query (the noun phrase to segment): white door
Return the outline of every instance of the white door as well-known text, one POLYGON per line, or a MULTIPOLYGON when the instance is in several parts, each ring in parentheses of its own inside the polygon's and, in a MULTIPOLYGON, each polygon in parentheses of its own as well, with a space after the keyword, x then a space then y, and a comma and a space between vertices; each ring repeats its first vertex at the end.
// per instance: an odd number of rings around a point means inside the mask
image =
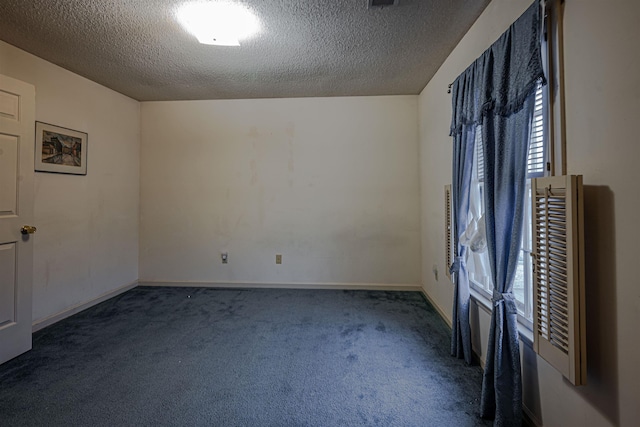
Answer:
POLYGON ((32 232, 33 206, 35 90, 32 85, 4 76, 0 74, 0 363, 3 363, 31 349, 32 341, 32 305, 31 298, 33 255, 33 238, 28 232, 32 232))

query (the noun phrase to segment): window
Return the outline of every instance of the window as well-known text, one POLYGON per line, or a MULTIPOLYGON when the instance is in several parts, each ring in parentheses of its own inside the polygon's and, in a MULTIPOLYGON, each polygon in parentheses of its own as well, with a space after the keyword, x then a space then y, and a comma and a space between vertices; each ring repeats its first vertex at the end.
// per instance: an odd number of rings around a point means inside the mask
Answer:
MULTIPOLYGON (((532 246, 531 223, 532 219, 531 204, 531 178, 541 177, 546 174, 547 166, 547 158, 546 95, 544 88, 539 84, 536 90, 535 104, 527 166, 527 178, 522 241, 514 284, 514 294, 517 304, 521 322, 531 329, 532 325, 533 290, 532 279, 533 269, 531 257, 532 246)), ((477 229, 483 227, 484 205, 484 157, 482 147, 482 130, 479 125, 476 131, 476 138, 472 178, 470 193, 470 227, 477 229)), ((471 244, 467 264, 471 287, 486 297, 491 298, 493 288, 487 251, 483 247, 475 248, 471 244)))

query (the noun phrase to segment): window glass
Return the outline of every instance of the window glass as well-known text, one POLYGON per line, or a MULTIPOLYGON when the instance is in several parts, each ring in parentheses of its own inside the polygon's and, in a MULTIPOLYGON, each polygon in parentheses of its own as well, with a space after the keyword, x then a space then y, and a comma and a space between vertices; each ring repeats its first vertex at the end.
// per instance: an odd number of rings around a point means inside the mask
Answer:
MULTIPOLYGON (((542 176, 546 173, 547 155, 547 146, 545 132, 545 96, 542 86, 538 85, 536 92, 536 99, 527 168, 527 179, 521 251, 519 255, 514 283, 514 294, 521 318, 530 328, 532 317, 532 278, 531 243, 531 178, 542 176)), ((474 231, 476 235, 484 226, 484 159, 482 147, 482 130, 479 125, 476 130, 476 149, 474 153, 473 169, 470 196, 469 226, 464 235, 470 235, 469 231, 474 231)), ((468 245, 467 265, 471 287, 489 299, 493 288, 486 245, 472 245, 468 236, 462 236, 460 242, 468 245)))

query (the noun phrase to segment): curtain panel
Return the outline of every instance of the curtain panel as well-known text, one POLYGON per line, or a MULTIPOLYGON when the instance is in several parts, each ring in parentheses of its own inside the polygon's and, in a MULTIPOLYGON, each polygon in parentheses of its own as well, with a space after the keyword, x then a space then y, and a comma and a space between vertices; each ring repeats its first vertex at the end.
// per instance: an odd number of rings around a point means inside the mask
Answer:
MULTIPOLYGON (((522 418, 522 392, 516 305, 513 293, 513 285, 521 243, 527 159, 530 138, 536 87, 539 82, 545 83, 542 61, 540 38, 542 19, 537 0, 502 36, 452 83, 452 119, 450 133, 454 141, 453 183, 461 182, 460 191, 467 194, 454 195, 455 224, 454 247, 459 250, 459 236, 466 226, 468 203, 468 185, 465 188, 467 163, 473 158, 464 158, 465 165, 460 166, 460 141, 469 141, 468 132, 481 124, 485 164, 485 214, 487 242, 494 289, 492 301, 493 306, 481 401, 481 416, 494 419, 495 426, 520 426, 522 418)), ((468 280, 465 289, 461 289, 466 271, 461 259, 462 251, 458 251, 452 271, 457 271, 453 313, 452 349, 470 347, 465 336, 458 331, 467 328, 455 326, 468 322, 468 280), (460 307, 467 307, 466 313, 460 307)))
POLYGON ((454 275, 454 293, 451 350, 451 354, 459 358, 463 358, 467 364, 472 364, 471 331, 469 321, 469 306, 470 300, 468 271, 465 263, 467 247, 460 244, 459 237, 465 230, 468 222, 469 202, 475 140, 476 125, 463 125, 461 132, 454 134, 452 197, 452 205, 454 214, 453 225, 455 258, 453 264, 450 268, 450 273, 454 275))

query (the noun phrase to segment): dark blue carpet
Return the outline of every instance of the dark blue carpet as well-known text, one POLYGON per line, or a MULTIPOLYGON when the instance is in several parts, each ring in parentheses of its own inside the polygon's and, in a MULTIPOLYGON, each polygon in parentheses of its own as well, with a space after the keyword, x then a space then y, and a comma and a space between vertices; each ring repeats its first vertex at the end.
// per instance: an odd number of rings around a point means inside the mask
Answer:
POLYGON ((418 292, 253 289, 149 288, 139 287, 35 333, 33 351, 0 366, 0 426, 120 426, 124 425, 291 426, 461 426, 491 425, 478 417, 482 369, 469 366, 449 355, 450 331, 429 303, 418 292))

